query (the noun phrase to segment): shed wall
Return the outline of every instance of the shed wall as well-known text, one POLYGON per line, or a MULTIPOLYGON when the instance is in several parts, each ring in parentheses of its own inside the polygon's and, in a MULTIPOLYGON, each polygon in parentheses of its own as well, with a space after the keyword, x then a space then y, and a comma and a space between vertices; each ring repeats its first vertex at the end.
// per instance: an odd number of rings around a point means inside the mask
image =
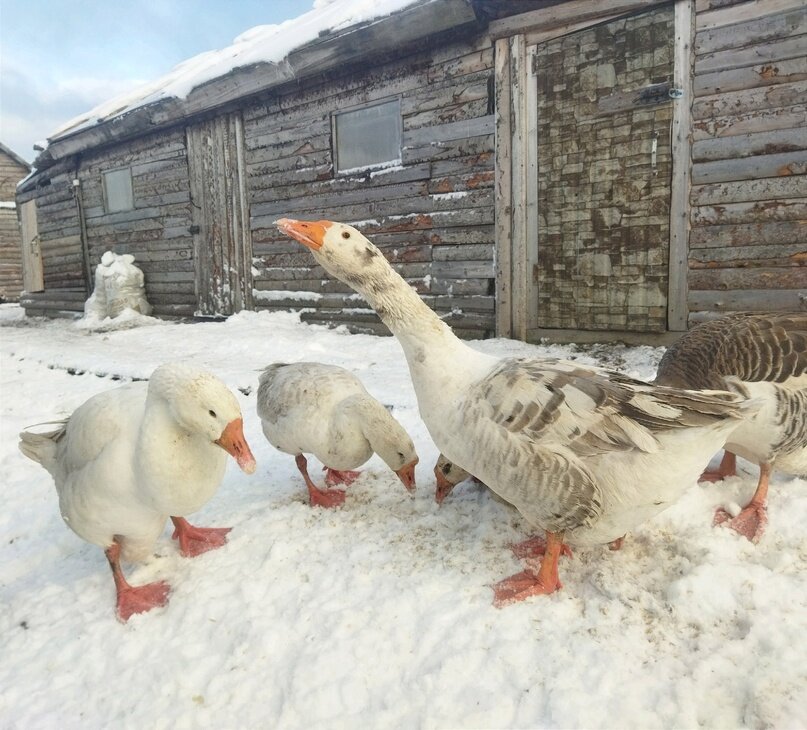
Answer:
POLYGON ((489 38, 479 37, 468 42, 458 42, 411 55, 363 72, 297 87, 243 111, 255 278, 254 300, 256 308, 305 307, 304 318, 310 321, 345 323, 367 331, 386 332, 376 315, 347 287, 329 277, 305 250, 279 233, 272 223, 281 216, 334 220, 354 224, 383 250, 398 272, 461 334, 478 337, 489 335, 494 329, 493 234, 493 147, 492 84, 493 51, 489 38), (403 148, 400 163, 372 172, 343 175, 334 173, 331 127, 332 112, 395 97, 400 98, 403 118, 403 148))
POLYGON ((191 201, 185 133, 183 128, 150 135, 83 157, 79 174, 90 264, 93 271, 106 250, 134 255, 136 265, 144 271, 147 298, 154 308, 154 315, 192 316, 197 308, 194 281, 191 201), (127 167, 131 168, 134 210, 106 213, 103 188, 103 172, 127 167))
POLYGON ((723 311, 746 310, 807 309, 807 94, 807 9, 803 2, 775 0, 739 3, 722 0, 697 0, 696 17, 692 151, 691 225, 689 263, 689 306, 691 323, 723 311))
POLYGON ((0 149, 0 300, 16 302, 22 290, 21 237, 15 204, 16 184, 28 174, 28 169, 0 149))

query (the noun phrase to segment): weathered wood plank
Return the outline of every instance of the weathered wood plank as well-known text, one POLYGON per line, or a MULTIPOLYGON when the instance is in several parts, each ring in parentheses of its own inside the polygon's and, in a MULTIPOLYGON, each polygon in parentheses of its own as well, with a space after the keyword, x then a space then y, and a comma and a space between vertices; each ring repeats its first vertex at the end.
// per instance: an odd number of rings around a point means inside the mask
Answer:
POLYGON ((710 291, 695 291, 690 294, 689 301, 690 312, 706 311, 711 312, 756 311, 807 311, 807 295, 800 289, 792 290, 774 290, 710 291))
POLYGON ((692 229, 690 236, 690 244, 692 248, 757 245, 789 244, 807 240, 807 223, 803 221, 787 221, 783 222, 774 222, 697 227, 692 229))
POLYGON ((797 9, 761 18, 757 17, 746 21, 726 26, 709 28, 698 33, 695 40, 695 51, 699 56, 731 48, 741 48, 746 46, 799 35, 807 33, 807 11, 802 7, 797 9))
POLYGON ((711 117, 696 121, 693 125, 692 132, 693 140, 697 141, 720 137, 727 137, 778 130, 798 128, 807 123, 807 105, 803 104, 794 106, 760 110, 734 115, 718 117, 711 117))
POLYGON ((801 266, 796 267, 766 268, 737 268, 703 269, 691 270, 689 274, 690 287, 691 291, 704 290, 740 290, 767 289, 771 290, 786 289, 802 289, 807 295, 807 267, 801 266))
MULTIPOLYGON (((253 190, 251 197, 252 203, 292 200, 311 195, 327 194, 336 195, 361 191, 389 189, 393 192, 395 187, 405 183, 423 183, 424 189, 430 177, 430 167, 428 163, 406 167, 369 172, 363 175, 354 175, 330 177, 324 180, 308 182, 302 184, 289 181, 282 185, 278 180, 276 185, 266 188, 255 185, 250 186, 253 190)), ((397 197, 392 193, 389 197, 397 197)))
POLYGON ((690 252, 689 265, 693 268, 716 268, 728 265, 739 267, 768 266, 807 266, 807 242, 788 244, 743 246, 735 246, 720 248, 693 248, 690 252))
POLYGON ((807 57, 804 56, 774 63, 766 63, 723 71, 696 74, 693 87, 695 96, 703 96, 743 89, 801 81, 807 79, 807 57))
POLYGON ((795 221, 802 220, 807 222, 807 199, 794 198, 785 200, 776 200, 730 203, 711 206, 692 207, 692 226, 713 225, 727 225, 747 223, 761 223, 771 221, 795 221))
POLYGON ((719 205, 731 203, 755 201, 776 200, 807 197, 807 175, 796 175, 776 178, 766 178, 701 185, 693 187, 690 198, 692 205, 719 205))
POLYGON ((618 0, 604 4, 598 0, 572 0, 572 1, 503 18, 492 21, 489 26, 489 33, 493 40, 518 34, 545 31, 571 25, 578 27, 582 22, 591 21, 591 24, 616 17, 641 12, 661 3, 664 0, 618 0))
POLYGON ((692 143, 692 158, 694 162, 737 159, 762 155, 770 155, 803 150, 807 149, 807 125, 795 128, 774 130, 701 140, 692 143))
POLYGON ((405 147, 402 151, 402 161, 404 165, 414 164, 425 161, 436 161, 490 152, 494 146, 494 134, 438 143, 430 143, 415 147, 405 147))
POLYGON ((803 8, 803 0, 754 0, 742 3, 734 2, 728 3, 729 7, 721 7, 713 0, 698 0, 697 9, 697 29, 701 31, 760 18, 772 14, 803 8))
POLYGON ((740 115, 772 108, 787 107, 801 103, 807 96, 807 81, 799 81, 791 83, 783 83, 770 86, 721 92, 714 95, 701 97, 694 100, 693 107, 693 118, 697 120, 705 120, 732 115, 740 115))
POLYGON ((512 179, 511 72, 510 45, 506 37, 495 42, 495 157, 496 161, 495 180, 495 278, 497 307, 496 312, 496 335, 500 337, 512 337, 512 231, 511 227, 513 206, 512 189, 512 179))
POLYGON ((688 269, 687 260, 689 245, 689 192, 691 184, 690 168, 691 150, 690 132, 691 128, 692 80, 694 17, 692 0, 675 3, 674 22, 675 33, 673 65, 673 85, 682 90, 683 96, 674 103, 671 136, 672 174, 670 208, 670 240, 668 260, 667 326, 670 331, 682 331, 686 329, 688 313, 687 309, 688 269))
POLYGON ((726 71, 747 66, 777 64, 785 60, 803 58, 805 54, 806 34, 794 37, 787 37, 781 40, 764 42, 741 48, 732 48, 696 56, 695 63, 695 74, 700 75, 720 71, 726 71))
POLYGON ((494 132, 494 118, 492 114, 486 116, 411 130, 404 130, 402 143, 404 148, 409 148, 442 143, 489 135, 494 132))
POLYGON ((807 155, 802 151, 791 152, 735 159, 696 163, 692 168, 692 184, 712 183, 782 176, 799 175, 807 173, 807 155))

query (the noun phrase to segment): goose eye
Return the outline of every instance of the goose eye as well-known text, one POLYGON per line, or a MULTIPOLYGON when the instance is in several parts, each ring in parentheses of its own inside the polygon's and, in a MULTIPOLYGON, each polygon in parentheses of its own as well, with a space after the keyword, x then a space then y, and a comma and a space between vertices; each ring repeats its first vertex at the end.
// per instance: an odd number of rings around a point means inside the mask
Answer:
POLYGON ((211 409, 210 411, 209 409, 209 415, 214 418, 218 417, 215 411, 211 409))
POLYGON ((351 238, 350 237, 350 233, 347 231, 343 231, 341 235, 342 235, 342 238, 347 239, 351 238))

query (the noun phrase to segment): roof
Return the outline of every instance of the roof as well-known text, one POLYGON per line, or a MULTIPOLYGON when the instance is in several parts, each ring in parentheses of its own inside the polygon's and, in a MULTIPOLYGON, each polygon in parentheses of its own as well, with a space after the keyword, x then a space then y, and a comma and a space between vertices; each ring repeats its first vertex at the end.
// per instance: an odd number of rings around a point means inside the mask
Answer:
POLYGON ((318 0, 313 10, 278 25, 257 26, 238 36, 230 46, 220 50, 203 53, 180 64, 167 74, 99 105, 63 125, 48 138, 48 146, 34 164, 39 168, 46 167, 56 159, 181 120, 186 117, 221 106, 237 99, 342 65, 374 53, 381 53, 421 38, 477 20, 470 0, 333 0, 329 3, 318 0))
POLYGON ((0 142, 0 152, 4 153, 21 166, 27 171, 31 171, 31 164, 29 163, 4 144, 0 142))

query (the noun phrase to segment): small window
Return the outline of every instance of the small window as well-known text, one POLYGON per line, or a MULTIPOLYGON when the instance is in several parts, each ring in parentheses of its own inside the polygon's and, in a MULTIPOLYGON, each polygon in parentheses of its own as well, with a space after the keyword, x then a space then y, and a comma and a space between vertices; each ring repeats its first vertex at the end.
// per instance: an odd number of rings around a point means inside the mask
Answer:
POLYGON ((104 194, 107 214, 109 213, 132 210, 134 206, 131 171, 130 167, 103 173, 104 187, 104 194))
POLYGON ((401 116, 399 99, 385 103, 337 114, 334 125, 336 166, 337 172, 344 172, 358 168, 367 168, 400 161, 401 155, 401 116))

